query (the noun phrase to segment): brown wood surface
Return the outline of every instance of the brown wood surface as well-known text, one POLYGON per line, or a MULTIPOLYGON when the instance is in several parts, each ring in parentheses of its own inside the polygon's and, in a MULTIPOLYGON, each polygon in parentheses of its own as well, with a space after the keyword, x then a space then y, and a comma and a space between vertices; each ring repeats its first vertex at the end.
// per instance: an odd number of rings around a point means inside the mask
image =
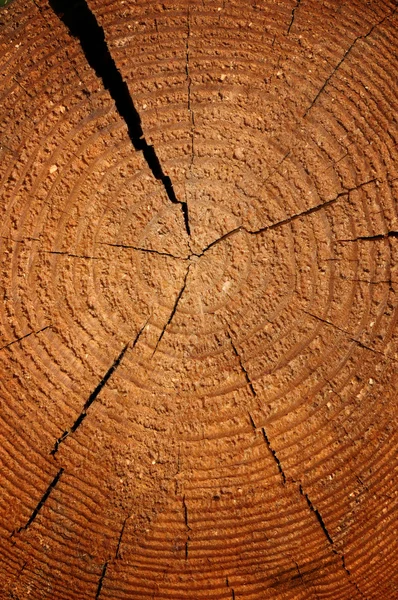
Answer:
POLYGON ((1 215, 0 228, 0 598, 19 600, 305 600, 398 599, 397 513, 398 215, 398 9, 393 0, 163 0, 69 0, 16 0, 0 10, 1 111, 0 162, 1 215))

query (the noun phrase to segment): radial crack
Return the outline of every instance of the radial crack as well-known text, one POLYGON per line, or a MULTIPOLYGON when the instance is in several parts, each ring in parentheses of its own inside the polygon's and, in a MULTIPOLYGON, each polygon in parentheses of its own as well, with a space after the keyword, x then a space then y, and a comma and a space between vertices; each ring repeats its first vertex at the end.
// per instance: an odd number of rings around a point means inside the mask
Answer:
POLYGON ((369 37, 372 33, 374 29, 384 23, 386 19, 394 15, 398 8, 395 8, 382 19, 373 25, 366 34, 361 35, 354 39, 354 40, 349 47, 344 53, 342 57, 329 75, 325 80, 323 84, 312 101, 310 105, 306 110, 303 116, 306 117, 318 99, 333 77, 340 68, 343 63, 349 55, 359 40, 365 39, 369 37))
POLYGON ((301 0, 297 0, 296 3, 295 7, 292 10, 291 15, 291 19, 287 32, 287 34, 288 36, 293 25, 295 17, 295 13, 297 9, 298 9, 301 2, 301 0))
POLYGON ((228 576, 226 579, 226 585, 231 591, 231 596, 232 600, 235 600, 236 598, 235 592, 233 588, 230 586, 228 576))
POLYGON ((341 239, 335 240, 340 243, 345 242, 369 241, 374 241, 381 240, 389 238, 398 238, 398 231, 393 230, 383 234, 378 234, 370 236, 359 236, 355 238, 351 239, 341 239))
MULTIPOLYGON (((131 343, 127 343, 94 390, 90 395, 85 403, 81 412, 74 422, 72 426, 63 433, 56 441, 53 449, 50 454, 55 456, 60 446, 70 434, 75 433, 78 428, 86 417, 88 410, 119 366, 126 352, 131 343)), ((132 347, 134 348, 143 330, 142 327, 136 338, 132 347)))
POLYGON ((108 566, 108 561, 103 565, 99 581, 96 593, 95 600, 98 600, 100 596, 107 570, 108 566))
POLYGON ((326 208, 337 202, 341 197, 348 196, 354 191, 377 181, 376 177, 340 192, 333 198, 322 203, 273 223, 270 224, 256 230, 251 230, 242 225, 239 226, 222 235, 214 240, 205 247, 200 254, 193 254, 193 256, 201 257, 206 252, 213 247, 229 237, 243 231, 250 235, 258 235, 291 223, 296 220, 302 218, 326 208))
POLYGON ((189 260, 189 257, 177 256, 170 253, 142 247, 124 244, 120 244, 104 242, 99 242, 99 244, 108 246, 113 247, 125 249, 131 249, 137 251, 146 253, 150 253, 175 259, 184 260, 189 260))
POLYGON ((55 487, 59 481, 65 469, 61 468, 56 475, 50 484, 30 516, 30 517, 25 525, 20 527, 10 535, 14 535, 15 533, 19 533, 23 530, 27 530, 36 518, 42 508, 46 502, 50 495, 52 491, 55 487))
POLYGON ((358 346, 371 352, 382 356, 391 360, 396 361, 396 359, 391 356, 387 355, 380 351, 373 349, 354 337, 348 332, 342 328, 336 325, 330 321, 303 309, 302 308, 302 312, 321 322, 326 324, 346 335, 348 339, 357 344, 358 346))
POLYGON ((348 188, 342 192, 340 192, 333 198, 303 211, 290 216, 282 220, 276 222, 254 231, 245 229, 250 234, 254 234, 254 235, 278 228, 284 225, 289 224, 294 221, 319 211, 334 204, 342 197, 351 195, 350 193, 365 186, 375 182, 376 178, 371 179, 351 188, 348 188))
POLYGON ((253 396, 256 397, 256 393, 253 385, 249 375, 243 363, 240 355, 237 349, 229 332, 227 332, 228 337, 230 341, 233 351, 235 355, 238 359, 239 363, 241 369, 244 374, 247 384, 253 396))
POLYGON ((49 0, 49 4, 54 12, 67 28, 70 34, 79 41, 88 63, 94 70, 98 78, 102 80, 104 86, 109 92, 115 103, 117 111, 126 124, 130 140, 135 150, 141 151, 146 162, 154 177, 161 182, 169 199, 172 203, 181 205, 187 234, 190 235, 190 231, 187 216, 186 203, 177 199, 170 177, 164 173, 159 159, 153 146, 148 143, 144 135, 140 116, 135 106, 127 85, 118 69, 109 49, 106 40, 104 30, 98 23, 96 18, 85 0, 49 0))
POLYGON ((80 255, 74 254, 64 251, 49 251, 43 250, 42 252, 46 254, 58 255, 65 256, 72 258, 86 259, 97 260, 104 260, 104 258, 103 257, 99 257, 80 255))
POLYGON ((12 341, 0 348, 0 351, 5 349, 31 336, 32 335, 36 335, 50 328, 51 326, 52 325, 47 325, 39 330, 30 332, 12 341))
POLYGON ((287 480, 281 463, 278 456, 276 452, 271 445, 270 441, 266 432, 265 428, 262 428, 262 431, 264 439, 268 449, 273 457, 276 463, 279 472, 282 479, 283 485, 285 485, 287 480))
POLYGON ((129 519, 129 516, 127 516, 124 520, 122 526, 119 536, 117 546, 115 553, 115 559, 117 559, 121 558, 120 549, 123 536, 125 529, 126 524, 128 519, 129 519))
POLYGON ((315 508, 310 499, 308 495, 304 491, 301 484, 300 483, 299 489, 300 493, 306 500, 308 506, 311 511, 313 512, 317 519, 325 536, 330 544, 334 546, 334 541, 329 533, 321 515, 317 509, 315 508))
POLYGON ((156 352, 161 341, 176 312, 180 301, 185 290, 190 269, 190 265, 189 263, 184 279, 183 284, 178 294, 174 304, 173 308, 167 321, 162 330, 152 354, 152 358, 156 352))

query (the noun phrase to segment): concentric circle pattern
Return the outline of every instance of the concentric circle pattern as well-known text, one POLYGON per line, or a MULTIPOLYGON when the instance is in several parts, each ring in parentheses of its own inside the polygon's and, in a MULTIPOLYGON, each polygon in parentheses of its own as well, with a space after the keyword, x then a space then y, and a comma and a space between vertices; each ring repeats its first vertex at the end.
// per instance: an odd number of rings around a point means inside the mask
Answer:
POLYGON ((310 0, 87 0, 16 0, 1 9, 1 272, 0 350, 2 362, 1 397, 0 595, 5 599, 195 600, 398 599, 397 486, 398 97, 397 4, 392 0, 342 2, 310 0))

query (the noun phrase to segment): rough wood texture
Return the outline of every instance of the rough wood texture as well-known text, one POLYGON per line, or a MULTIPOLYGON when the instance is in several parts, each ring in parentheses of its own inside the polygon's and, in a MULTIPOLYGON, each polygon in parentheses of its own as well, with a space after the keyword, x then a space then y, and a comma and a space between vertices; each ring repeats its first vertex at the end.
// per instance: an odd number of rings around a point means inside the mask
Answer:
POLYGON ((1 356, 0 465, 0 598, 19 600, 223 600, 392 599, 398 598, 397 557, 397 294, 398 284, 397 7, 394 1, 244 0, 87 0, 16 0, 1 10, 1 115, 0 352, 1 356))

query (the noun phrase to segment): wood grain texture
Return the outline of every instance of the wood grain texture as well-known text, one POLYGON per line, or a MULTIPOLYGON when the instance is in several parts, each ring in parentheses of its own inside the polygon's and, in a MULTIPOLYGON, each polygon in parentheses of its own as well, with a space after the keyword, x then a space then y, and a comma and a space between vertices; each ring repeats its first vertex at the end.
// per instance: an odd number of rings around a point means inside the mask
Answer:
POLYGON ((393 600, 398 597, 397 556, 398 166, 397 4, 390 0, 341 2, 309 0, 135 0, 15 0, 0 10, 1 101, 0 342, 0 598, 19 600, 308 600, 393 600))

